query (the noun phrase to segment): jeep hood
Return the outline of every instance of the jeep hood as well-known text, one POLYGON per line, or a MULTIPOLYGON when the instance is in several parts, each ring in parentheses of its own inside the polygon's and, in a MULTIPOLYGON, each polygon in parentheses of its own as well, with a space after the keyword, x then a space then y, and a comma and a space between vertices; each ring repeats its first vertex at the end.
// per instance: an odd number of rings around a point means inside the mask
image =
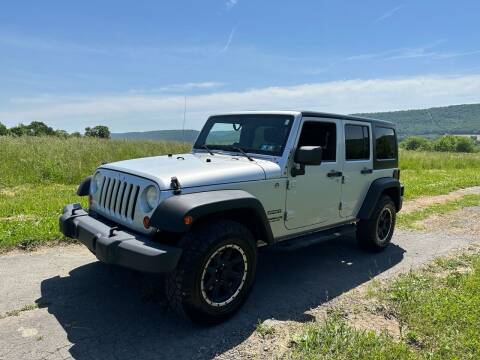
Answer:
POLYGON ((183 188, 223 184, 228 183, 261 180, 266 179, 266 175, 265 168, 269 174, 275 169, 275 173, 280 173, 280 169, 277 164, 265 160, 251 161, 242 156, 235 156, 224 154, 216 154, 212 156, 203 153, 193 154, 192 153, 179 155, 150 157, 116 162, 100 166, 101 168, 114 170, 150 179, 158 183, 160 190, 170 190, 171 177, 176 177, 183 188))

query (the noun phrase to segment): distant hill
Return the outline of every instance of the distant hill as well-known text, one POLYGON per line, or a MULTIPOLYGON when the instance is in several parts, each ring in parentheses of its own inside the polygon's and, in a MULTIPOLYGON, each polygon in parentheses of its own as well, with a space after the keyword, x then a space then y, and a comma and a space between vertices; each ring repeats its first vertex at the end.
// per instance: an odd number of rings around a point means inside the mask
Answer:
POLYGON ((188 142, 193 143, 200 132, 196 130, 185 130, 184 132, 181 130, 157 130, 155 131, 138 132, 116 133, 112 133, 111 136, 114 139, 142 139, 146 140, 169 141, 175 141, 188 142))
MULTIPOLYGON (((434 137, 446 134, 476 134, 480 135, 480 104, 474 104, 470 105, 457 105, 419 110, 396 111, 392 112, 369 113, 355 114, 355 115, 385 120, 393 122, 397 124, 398 133, 400 138, 404 138, 411 135, 421 135, 430 137, 434 137)), ((193 143, 198 135, 198 130, 185 130, 184 135, 182 130, 160 130, 156 131, 119 133, 112 133, 112 138, 117 139, 142 139, 168 141, 184 141, 193 143)))
POLYGON ((430 137, 434 137, 446 134, 480 134, 480 104, 474 104, 470 105, 456 105, 444 107, 439 107, 421 110, 413 110, 389 112, 356 114, 356 115, 391 121, 397 124, 398 133, 401 138, 412 135, 422 135, 430 137))

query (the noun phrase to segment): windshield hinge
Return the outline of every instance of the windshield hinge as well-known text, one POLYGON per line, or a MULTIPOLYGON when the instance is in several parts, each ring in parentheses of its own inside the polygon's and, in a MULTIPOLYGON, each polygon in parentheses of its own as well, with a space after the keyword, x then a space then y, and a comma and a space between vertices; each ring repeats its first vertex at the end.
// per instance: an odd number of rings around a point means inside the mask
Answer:
POLYGON ((177 178, 172 176, 170 185, 173 190, 173 192, 176 196, 177 195, 181 193, 181 186, 177 178))

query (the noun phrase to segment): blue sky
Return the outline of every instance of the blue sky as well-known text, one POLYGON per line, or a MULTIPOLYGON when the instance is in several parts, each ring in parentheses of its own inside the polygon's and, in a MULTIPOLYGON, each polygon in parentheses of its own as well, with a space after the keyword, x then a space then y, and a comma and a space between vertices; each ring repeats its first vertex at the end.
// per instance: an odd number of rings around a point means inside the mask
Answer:
POLYGON ((480 28, 478 24, 480 1, 464 1, 379 1, 330 0, 288 1, 218 0, 165 2, 161 1, 24 1, 2 2, 0 11, 0 121, 8 125, 36 120, 71 131, 101 123, 110 126, 113 131, 147 130, 180 127, 183 114, 183 96, 187 96, 187 127, 199 128, 208 114, 232 110, 301 108, 349 113, 354 112, 392 110, 464 103, 480 102, 480 28))

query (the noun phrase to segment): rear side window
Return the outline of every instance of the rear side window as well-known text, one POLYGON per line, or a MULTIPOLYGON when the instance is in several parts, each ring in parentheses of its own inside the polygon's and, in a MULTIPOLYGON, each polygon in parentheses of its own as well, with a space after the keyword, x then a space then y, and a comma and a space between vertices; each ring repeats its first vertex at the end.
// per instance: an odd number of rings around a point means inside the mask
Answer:
POLYGON ((349 125, 345 125, 345 136, 346 160, 368 160, 370 157, 370 142, 369 129, 367 126, 357 125, 349 125))
POLYGON ((378 160, 395 159, 396 157, 396 141, 395 134, 394 130, 390 128, 380 127, 376 127, 375 131, 376 145, 376 157, 378 160))

